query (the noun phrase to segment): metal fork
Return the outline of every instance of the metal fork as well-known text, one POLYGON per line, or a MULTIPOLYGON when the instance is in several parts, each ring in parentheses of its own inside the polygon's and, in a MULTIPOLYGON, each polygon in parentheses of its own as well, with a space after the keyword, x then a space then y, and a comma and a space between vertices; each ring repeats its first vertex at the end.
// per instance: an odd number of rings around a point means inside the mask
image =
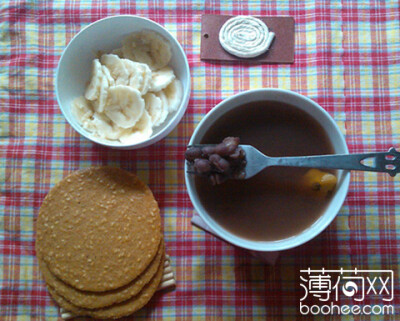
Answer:
MULTIPOLYGON (((334 169, 353 170, 379 172, 387 173, 393 177, 400 171, 400 153, 396 151, 393 147, 387 152, 382 152, 355 154, 340 154, 309 156, 287 157, 270 157, 264 154, 254 147, 250 145, 238 145, 245 151, 246 157, 245 175, 240 179, 249 179, 260 172, 267 167, 274 166, 306 167, 310 168, 327 169, 334 169), (369 159, 372 160, 372 164, 368 165, 362 162, 369 159)), ((207 145, 191 145, 199 147, 207 145)))
POLYGON ((338 169, 363 171, 382 172, 387 173, 393 177, 400 171, 400 153, 396 151, 393 147, 387 152, 382 152, 355 154, 340 154, 326 155, 310 156, 288 157, 270 157, 265 155, 251 145, 240 145, 245 152, 247 163, 245 169, 245 179, 251 178, 267 167, 274 166, 306 167, 310 168, 327 169, 338 169), (370 166, 362 162, 368 159, 372 159, 372 165, 370 166))

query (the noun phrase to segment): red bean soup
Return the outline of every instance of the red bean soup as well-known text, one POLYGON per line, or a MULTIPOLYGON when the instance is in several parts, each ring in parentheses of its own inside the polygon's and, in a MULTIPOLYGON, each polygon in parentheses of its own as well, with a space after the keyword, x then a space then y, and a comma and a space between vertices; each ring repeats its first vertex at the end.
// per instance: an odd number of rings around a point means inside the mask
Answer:
MULTIPOLYGON (((320 198, 299 192, 298 185, 308 168, 270 167, 248 180, 230 180, 220 185, 212 186, 206 178, 195 177, 195 183, 199 198, 203 206, 216 222, 235 235, 254 241, 270 241, 284 239, 299 233, 308 227, 319 218, 330 201, 331 197, 320 198)), ((323 128, 310 115, 290 105, 271 101, 261 101, 243 105, 227 113, 216 121, 202 139, 201 143, 218 143, 228 136, 240 136, 241 144, 253 145, 268 156, 294 156, 332 154, 334 150, 323 128)))

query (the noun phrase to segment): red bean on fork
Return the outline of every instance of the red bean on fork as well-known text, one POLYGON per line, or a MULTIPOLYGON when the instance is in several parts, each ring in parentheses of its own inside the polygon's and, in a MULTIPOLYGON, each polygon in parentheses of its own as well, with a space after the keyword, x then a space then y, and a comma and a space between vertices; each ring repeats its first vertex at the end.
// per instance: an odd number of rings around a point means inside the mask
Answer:
POLYGON ((194 147, 190 147, 190 148, 186 150, 185 155, 185 159, 189 161, 193 161, 197 158, 200 158, 202 154, 202 152, 200 148, 194 147))
POLYGON ((208 174, 210 171, 211 173, 211 164, 209 160, 205 159, 196 158, 194 161, 194 167, 197 173, 202 174, 208 174))
POLYGON ((240 139, 237 137, 227 137, 221 142, 227 146, 227 148, 229 155, 233 153, 234 153, 238 146, 240 142, 240 139))
POLYGON ((203 177, 207 177, 212 185, 220 184, 230 178, 235 178, 239 179, 244 178, 245 174, 243 170, 246 164, 245 154, 242 148, 239 147, 240 139, 236 137, 226 137, 222 142, 215 146, 191 147, 185 152, 185 158, 192 166, 195 173, 203 177))
POLYGON ((212 165, 213 164, 220 172, 224 173, 228 173, 229 169, 230 169, 230 165, 228 161, 217 154, 213 154, 211 155, 210 155, 209 159, 212 165))
POLYGON ((215 153, 215 146, 206 146, 201 149, 201 150, 203 154, 203 155, 207 156, 215 153))
POLYGON ((221 143, 217 145, 215 149, 215 153, 221 156, 228 156, 230 152, 228 146, 223 143, 221 143))

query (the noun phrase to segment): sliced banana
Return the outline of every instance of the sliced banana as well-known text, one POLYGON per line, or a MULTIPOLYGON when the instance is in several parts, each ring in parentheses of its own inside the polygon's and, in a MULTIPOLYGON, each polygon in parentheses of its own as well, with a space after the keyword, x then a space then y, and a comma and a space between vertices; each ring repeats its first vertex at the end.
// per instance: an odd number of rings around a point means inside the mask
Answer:
POLYGON ((156 127, 160 125, 161 124, 160 120, 163 110, 162 102, 161 99, 154 94, 149 92, 144 96, 145 104, 145 108, 149 115, 151 119, 153 126, 156 127))
POLYGON ((169 112, 173 112, 177 110, 182 100, 183 94, 183 90, 181 82, 179 79, 174 79, 163 91, 167 97, 168 103, 169 109, 168 107, 169 112))
POLYGON ((143 113, 145 104, 143 99, 139 91, 128 86, 120 85, 109 88, 108 93, 108 98, 107 105, 105 109, 105 113, 114 123, 116 125, 122 128, 129 128, 135 126, 136 122, 140 119, 143 113))
POLYGON ((143 95, 147 93, 149 91, 150 85, 151 84, 152 72, 148 65, 142 64, 141 64, 143 79, 142 91, 143 95))
POLYGON ((72 107, 71 111, 73 116, 77 119, 78 123, 82 125, 83 123, 92 117, 93 113, 93 111, 91 107, 89 102, 82 96, 78 97, 79 98, 74 99, 72 103, 72 107))
POLYGON ((153 70, 157 70, 163 68, 169 63, 172 54, 170 46, 167 40, 153 31, 148 30, 144 30, 132 34, 123 40, 122 50, 124 57, 129 59, 147 64, 153 70))
POLYGON ((91 80, 85 92, 85 98, 89 100, 93 100, 97 99, 99 94, 101 82, 101 80, 103 76, 102 67, 99 60, 98 59, 94 59, 92 63, 92 71, 91 80))
POLYGON ((165 67, 152 73, 151 83, 150 86, 149 90, 155 92, 157 92, 164 89, 165 88, 175 79, 175 75, 173 70, 168 66, 165 67))
POLYGON ((101 113, 104 111, 107 101, 108 91, 109 87, 109 83, 106 77, 107 76, 104 76, 101 81, 100 90, 99 92, 98 99, 94 100, 92 103, 93 106, 95 111, 99 113, 101 113))
POLYGON ((158 119, 159 124, 162 124, 164 122, 168 115, 168 111, 169 109, 168 104, 168 100, 164 92, 162 91, 160 91, 154 94, 160 99, 161 103, 161 111, 159 121, 158 119))
POLYGON ((104 76, 107 80, 109 86, 113 86, 115 85, 115 81, 113 77, 112 77, 110 72, 108 68, 104 65, 102 65, 102 71, 104 76))
POLYGON ((117 126, 113 125, 109 119, 104 115, 96 112, 90 120, 86 121, 83 125, 84 128, 91 132, 96 136, 100 138, 112 140, 116 140, 122 135, 123 129, 117 126))
POLYGON ((139 143, 149 138, 152 134, 152 125, 151 118, 146 110, 144 110, 141 117, 134 127, 129 129, 124 130, 124 131, 119 138, 120 142, 124 144, 134 144, 139 143))
POLYGON ((129 73, 121 59, 116 55, 112 54, 105 54, 103 55, 102 55, 100 60, 102 64, 106 66, 109 70, 111 75, 114 79, 116 85, 128 85, 129 83, 129 73))
POLYGON ((152 73, 149 67, 145 64, 132 61, 128 59, 122 59, 122 62, 127 70, 129 74, 129 80, 128 82, 129 86, 138 90, 139 90, 142 95, 146 94, 149 89, 150 85, 150 81, 152 73))
POLYGON ((113 50, 111 54, 98 53, 99 59, 94 59, 92 65, 92 78, 83 96, 76 99, 72 102, 71 111, 83 128, 89 131, 100 140, 118 140, 123 143, 128 144, 138 143, 149 138, 152 134, 154 128, 164 123, 169 113, 174 111, 178 108, 183 96, 182 84, 176 77, 173 70, 168 66, 171 56, 171 50, 168 40, 153 31, 145 30, 131 34, 124 40, 122 48, 113 50))

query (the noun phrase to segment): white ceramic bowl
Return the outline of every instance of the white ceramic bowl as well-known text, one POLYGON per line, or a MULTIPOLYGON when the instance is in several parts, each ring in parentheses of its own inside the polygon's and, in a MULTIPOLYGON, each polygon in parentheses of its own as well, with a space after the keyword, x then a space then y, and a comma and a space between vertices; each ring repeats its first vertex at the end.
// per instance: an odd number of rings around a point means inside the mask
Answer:
MULTIPOLYGON (((187 173, 187 167, 185 164, 185 179, 189 195, 195 209, 201 217, 218 236, 231 243, 243 248, 256 251, 268 252, 289 249, 300 245, 312 239, 325 229, 333 220, 336 216, 341 208, 347 194, 350 180, 350 174, 346 171, 338 171, 338 184, 330 203, 321 217, 305 230, 299 234, 285 239, 274 241, 252 241, 238 236, 227 230, 216 221, 207 212, 199 200, 195 186, 193 176, 187 173)), ((335 153, 340 154, 348 154, 348 149, 345 140, 336 123, 325 110, 316 103, 308 98, 297 93, 291 91, 279 89, 260 89, 242 92, 223 101, 215 107, 204 117, 196 128, 190 140, 189 144, 199 143, 204 135, 217 119, 231 110, 246 103, 257 101, 277 101, 293 105, 309 114, 321 124, 325 130, 333 146, 335 153)))
POLYGON ((57 100, 61 110, 67 120, 76 131, 85 137, 96 143, 106 146, 122 149, 134 149, 148 146, 160 140, 170 133, 176 126, 183 116, 186 110, 190 95, 190 72, 187 58, 182 48, 176 39, 164 28, 155 22, 145 18, 129 15, 124 15, 120 16, 115 16, 96 21, 83 29, 73 38, 64 51, 59 62, 56 74, 56 84, 55 84, 57 100), (77 97, 82 96, 91 76, 92 60, 95 58, 98 51, 109 52, 122 46, 122 40, 131 33, 142 30, 143 29, 152 30, 160 34, 169 41, 172 51, 172 58, 169 65, 173 68, 177 78, 181 80, 183 87, 183 97, 179 108, 173 113, 169 114, 167 119, 162 125, 155 128, 152 135, 148 140, 135 144, 123 144, 117 141, 112 141, 108 142, 97 138, 81 127, 75 118, 71 113, 71 102, 77 97))

